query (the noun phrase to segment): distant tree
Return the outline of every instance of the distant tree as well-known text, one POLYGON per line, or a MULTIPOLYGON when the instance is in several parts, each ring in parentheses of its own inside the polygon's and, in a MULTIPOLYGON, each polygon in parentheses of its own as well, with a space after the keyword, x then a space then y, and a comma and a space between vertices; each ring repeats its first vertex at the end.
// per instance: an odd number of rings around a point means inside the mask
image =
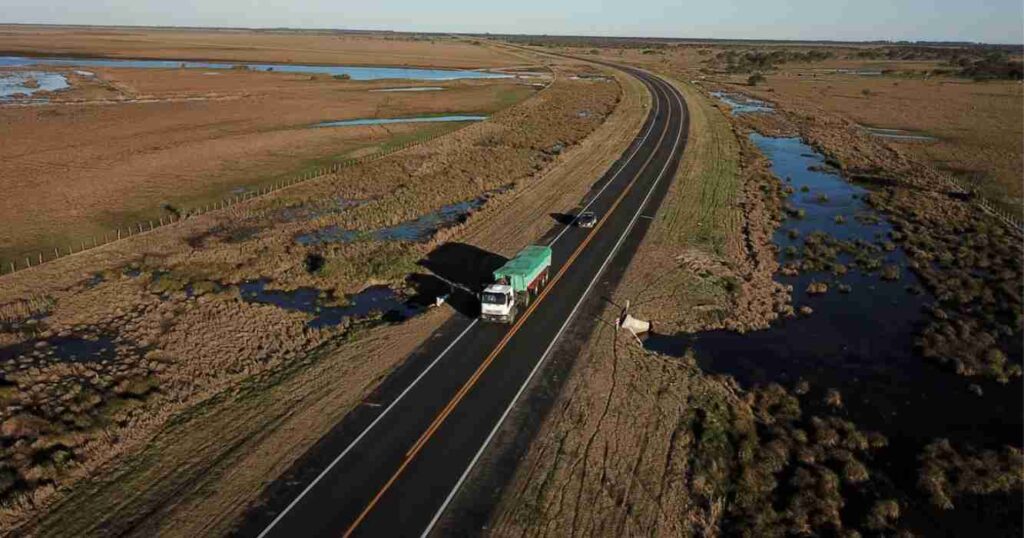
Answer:
POLYGON ((333 78, 339 80, 350 80, 351 76, 350 75, 346 73, 341 73, 343 74, 334 75, 333 78))
POLYGON ((747 82, 749 86, 755 86, 758 84, 766 81, 766 78, 762 74, 758 73, 754 73, 748 77, 747 82))
POLYGON ((861 92, 864 97, 870 97, 872 94, 871 90, 867 88, 863 88, 861 92))

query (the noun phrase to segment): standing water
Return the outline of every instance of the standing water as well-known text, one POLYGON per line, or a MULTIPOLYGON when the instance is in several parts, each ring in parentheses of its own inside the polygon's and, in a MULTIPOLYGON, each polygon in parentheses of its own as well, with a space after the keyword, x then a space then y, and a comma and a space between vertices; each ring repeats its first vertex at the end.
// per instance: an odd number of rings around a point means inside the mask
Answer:
POLYGON ((992 381, 964 378, 930 363, 914 352, 915 330, 926 320, 924 307, 934 299, 923 292, 916 276, 908 270, 906 254, 885 240, 892 227, 860 199, 867 191, 822 168, 826 159, 799 139, 766 137, 754 133, 750 138, 771 161, 773 174, 788 181, 794 190, 787 203, 787 213, 803 218, 789 218, 773 237, 780 252, 792 254, 811 236, 813 242, 827 236, 848 248, 836 260, 851 269, 839 277, 831 271, 803 272, 796 276, 779 276, 779 281, 793 286, 793 306, 811 306, 811 316, 781 320, 766 330, 744 334, 721 331, 671 336, 652 334, 645 341, 646 348, 677 357, 692 351, 704 371, 730 375, 747 387, 775 382, 790 386, 802 378, 819 392, 832 387, 842 392, 846 416, 863 429, 879 431, 888 437, 891 446, 879 454, 881 467, 914 510, 907 512, 905 522, 934 534, 993 536, 1020 531, 1020 501, 999 496, 975 503, 987 505, 980 513, 936 510, 926 503, 916 488, 918 464, 916 458, 924 446, 944 436, 983 449, 1007 445, 1020 446, 1022 386, 1019 378, 1004 386, 992 381), (881 267, 898 266, 897 280, 881 280, 881 267), (812 282, 827 284, 827 293, 811 295, 806 290, 812 282), (971 382, 981 386, 984 396, 977 396, 968 389, 971 382))
POLYGON ((493 78, 511 78, 511 75, 483 71, 411 68, 336 66, 285 64, 257 64, 206 62, 167 60, 145 60, 86 58, 40 58, 20 56, 0 56, 0 67, 47 66, 70 66, 89 67, 173 69, 177 68, 219 70, 234 69, 245 69, 255 71, 271 71, 275 72, 344 75, 354 80, 401 79, 418 80, 447 80, 493 78))
POLYGON ((0 102, 18 96, 30 96, 38 92, 51 92, 65 89, 69 87, 66 77, 62 74, 37 71, 13 71, 9 72, 0 72, 0 102))

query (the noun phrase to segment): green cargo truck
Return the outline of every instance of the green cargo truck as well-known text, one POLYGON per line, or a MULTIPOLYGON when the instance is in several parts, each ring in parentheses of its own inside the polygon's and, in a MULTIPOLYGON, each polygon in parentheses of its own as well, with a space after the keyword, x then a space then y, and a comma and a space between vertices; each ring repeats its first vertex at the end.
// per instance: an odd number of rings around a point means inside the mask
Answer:
POLYGON ((493 272, 494 283, 490 285, 480 294, 481 308, 481 318, 487 321, 495 321, 509 323, 514 322, 519 305, 527 306, 532 296, 537 294, 548 281, 553 250, 547 246, 532 245, 525 248, 501 267, 493 272))

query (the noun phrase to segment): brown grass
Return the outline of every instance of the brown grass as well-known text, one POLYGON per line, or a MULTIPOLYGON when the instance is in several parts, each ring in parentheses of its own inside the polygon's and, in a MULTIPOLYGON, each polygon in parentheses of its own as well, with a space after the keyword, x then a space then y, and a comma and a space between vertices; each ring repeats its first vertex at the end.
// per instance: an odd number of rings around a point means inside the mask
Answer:
POLYGON ((155 29, 104 27, 81 28, 13 25, 0 27, 0 51, 11 54, 36 54, 96 56, 119 58, 191 59, 280 63, 297 63, 338 65, 423 66, 458 68, 505 67, 523 63, 519 58, 495 49, 441 36, 420 37, 387 33, 375 34, 358 34, 306 32, 273 32, 267 31, 155 29))
POLYGON ((994 199, 1008 198, 1020 208, 1024 170, 1024 126, 1019 119, 1024 116, 1024 88, 1018 82, 992 82, 978 83, 962 80, 831 75, 811 78, 783 74, 769 76, 766 85, 748 90, 751 95, 776 102, 788 110, 812 116, 821 111, 839 114, 861 125, 909 130, 938 138, 938 142, 884 140, 888 144, 899 146, 900 150, 976 185, 994 199))
POLYGON ((398 117, 455 112, 490 114, 533 93, 528 87, 508 83, 464 82, 444 83, 445 91, 388 93, 366 91, 395 84, 346 82, 304 75, 232 72, 208 76, 197 70, 139 70, 105 69, 94 71, 127 102, 100 104, 65 100, 45 107, 0 107, 5 142, 0 150, 0 188, 6 194, 0 201, 5 227, 0 233, 0 261, 20 263, 24 257, 74 245, 114 232, 118 226, 169 216, 160 205, 190 206, 229 196, 235 187, 256 188, 397 140, 407 140, 457 126, 420 124, 315 129, 307 127, 318 122, 352 118, 398 117))
MULTIPOLYGON (((713 58, 719 53, 736 47, 708 44, 658 48, 655 54, 645 54, 643 48, 559 49, 582 55, 645 66, 659 71, 676 73, 680 79, 728 83, 732 89, 743 91, 805 117, 817 117, 823 114, 842 118, 850 123, 923 132, 940 138, 938 142, 928 143, 886 140, 879 142, 936 169, 974 184, 1013 213, 1019 215, 1021 210, 1024 143, 1024 88, 1017 82, 1003 81, 977 82, 949 76, 925 78, 925 72, 937 69, 953 69, 941 59, 862 59, 854 57, 858 52, 878 47, 810 47, 833 52, 833 58, 818 62, 783 63, 767 74, 767 82, 752 88, 747 83, 748 73, 728 74, 720 71, 713 58), (860 76, 832 73, 836 69, 863 71, 892 70, 894 74, 882 76, 860 76)), ((741 49, 773 50, 781 47, 744 44, 741 49)), ((799 51, 809 47, 799 47, 783 47, 799 51)))

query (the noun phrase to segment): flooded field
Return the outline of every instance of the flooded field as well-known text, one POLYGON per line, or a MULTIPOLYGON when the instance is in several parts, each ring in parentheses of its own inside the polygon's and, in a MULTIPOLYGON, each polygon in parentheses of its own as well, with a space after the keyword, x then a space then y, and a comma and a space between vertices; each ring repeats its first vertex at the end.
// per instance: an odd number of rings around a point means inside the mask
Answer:
POLYGON ((511 78, 511 75, 475 70, 459 70, 380 67, 365 67, 314 65, 204 62, 167 60, 127 60, 96 58, 41 58, 22 56, 0 56, 0 67, 51 66, 65 67, 69 66, 88 67, 175 69, 179 68, 216 70, 239 69, 293 73, 328 74, 334 76, 345 76, 353 80, 401 79, 418 80, 444 80, 498 78, 511 78))
POLYGON ((312 126, 320 128, 333 127, 356 126, 413 123, 450 122, 472 122, 485 120, 488 116, 478 115, 442 115, 440 116, 431 116, 400 118, 370 118, 323 122, 312 126))
POLYGON ((84 337, 67 335, 48 339, 39 339, 24 343, 0 348, 0 361, 11 361, 3 367, 6 371, 55 362, 97 362, 113 360, 116 356, 116 347, 114 341, 108 337, 84 337))
POLYGON ((331 243, 346 243, 360 240, 383 241, 426 241, 439 229, 458 223, 472 211, 482 206, 486 201, 486 196, 475 199, 445 206, 436 211, 415 219, 392 226, 370 231, 349 230, 336 226, 331 226, 297 237, 296 241, 301 244, 308 245, 331 243))
MULTIPOLYGON (((793 287, 793 304, 802 314, 779 322, 767 330, 743 334, 721 331, 684 335, 649 335, 644 347, 677 357, 692 352, 704 371, 731 375, 746 387, 776 382, 789 387, 806 381, 823 409, 830 388, 839 392, 843 414, 860 427, 882 433, 890 440, 878 463, 886 474, 884 482, 909 508, 905 521, 924 534, 993 535, 1020 534, 1020 500, 1007 497, 967 498, 953 512, 931 507, 917 490, 918 457, 925 446, 941 437, 977 448, 997 448, 1003 445, 1020 446, 1022 386, 1019 377, 1006 384, 975 378, 966 379, 923 359, 914 349, 915 330, 931 315, 929 307, 934 301, 908 267, 908 257, 888 239, 893 228, 861 199, 867 191, 826 168, 824 157, 798 139, 772 138, 754 134, 750 138, 772 162, 772 171, 792 188, 785 207, 788 216, 774 237, 784 268, 778 280, 793 287), (800 271, 786 271, 787 266, 803 265, 800 271), (817 266, 807 271, 808 261, 817 266)), ((1021 362, 1019 347, 1011 360, 1021 362)))
POLYGON ((70 87, 66 78, 63 74, 38 71, 0 71, 0 102, 16 97, 30 97, 39 92, 49 92, 62 90, 70 87))
POLYGON ((248 302, 270 304, 283 308, 308 313, 315 317, 306 324, 312 328, 341 325, 347 320, 375 318, 390 322, 400 322, 423 311, 423 307, 413 304, 387 286, 372 286, 360 292, 346 297, 343 305, 337 305, 332 295, 324 291, 311 288, 301 288, 289 291, 266 289, 269 282, 265 279, 243 282, 239 287, 241 298, 248 302))
POLYGON ((710 94, 729 106, 733 115, 749 113, 769 113, 775 110, 769 103, 751 98, 739 93, 713 92, 710 94))

